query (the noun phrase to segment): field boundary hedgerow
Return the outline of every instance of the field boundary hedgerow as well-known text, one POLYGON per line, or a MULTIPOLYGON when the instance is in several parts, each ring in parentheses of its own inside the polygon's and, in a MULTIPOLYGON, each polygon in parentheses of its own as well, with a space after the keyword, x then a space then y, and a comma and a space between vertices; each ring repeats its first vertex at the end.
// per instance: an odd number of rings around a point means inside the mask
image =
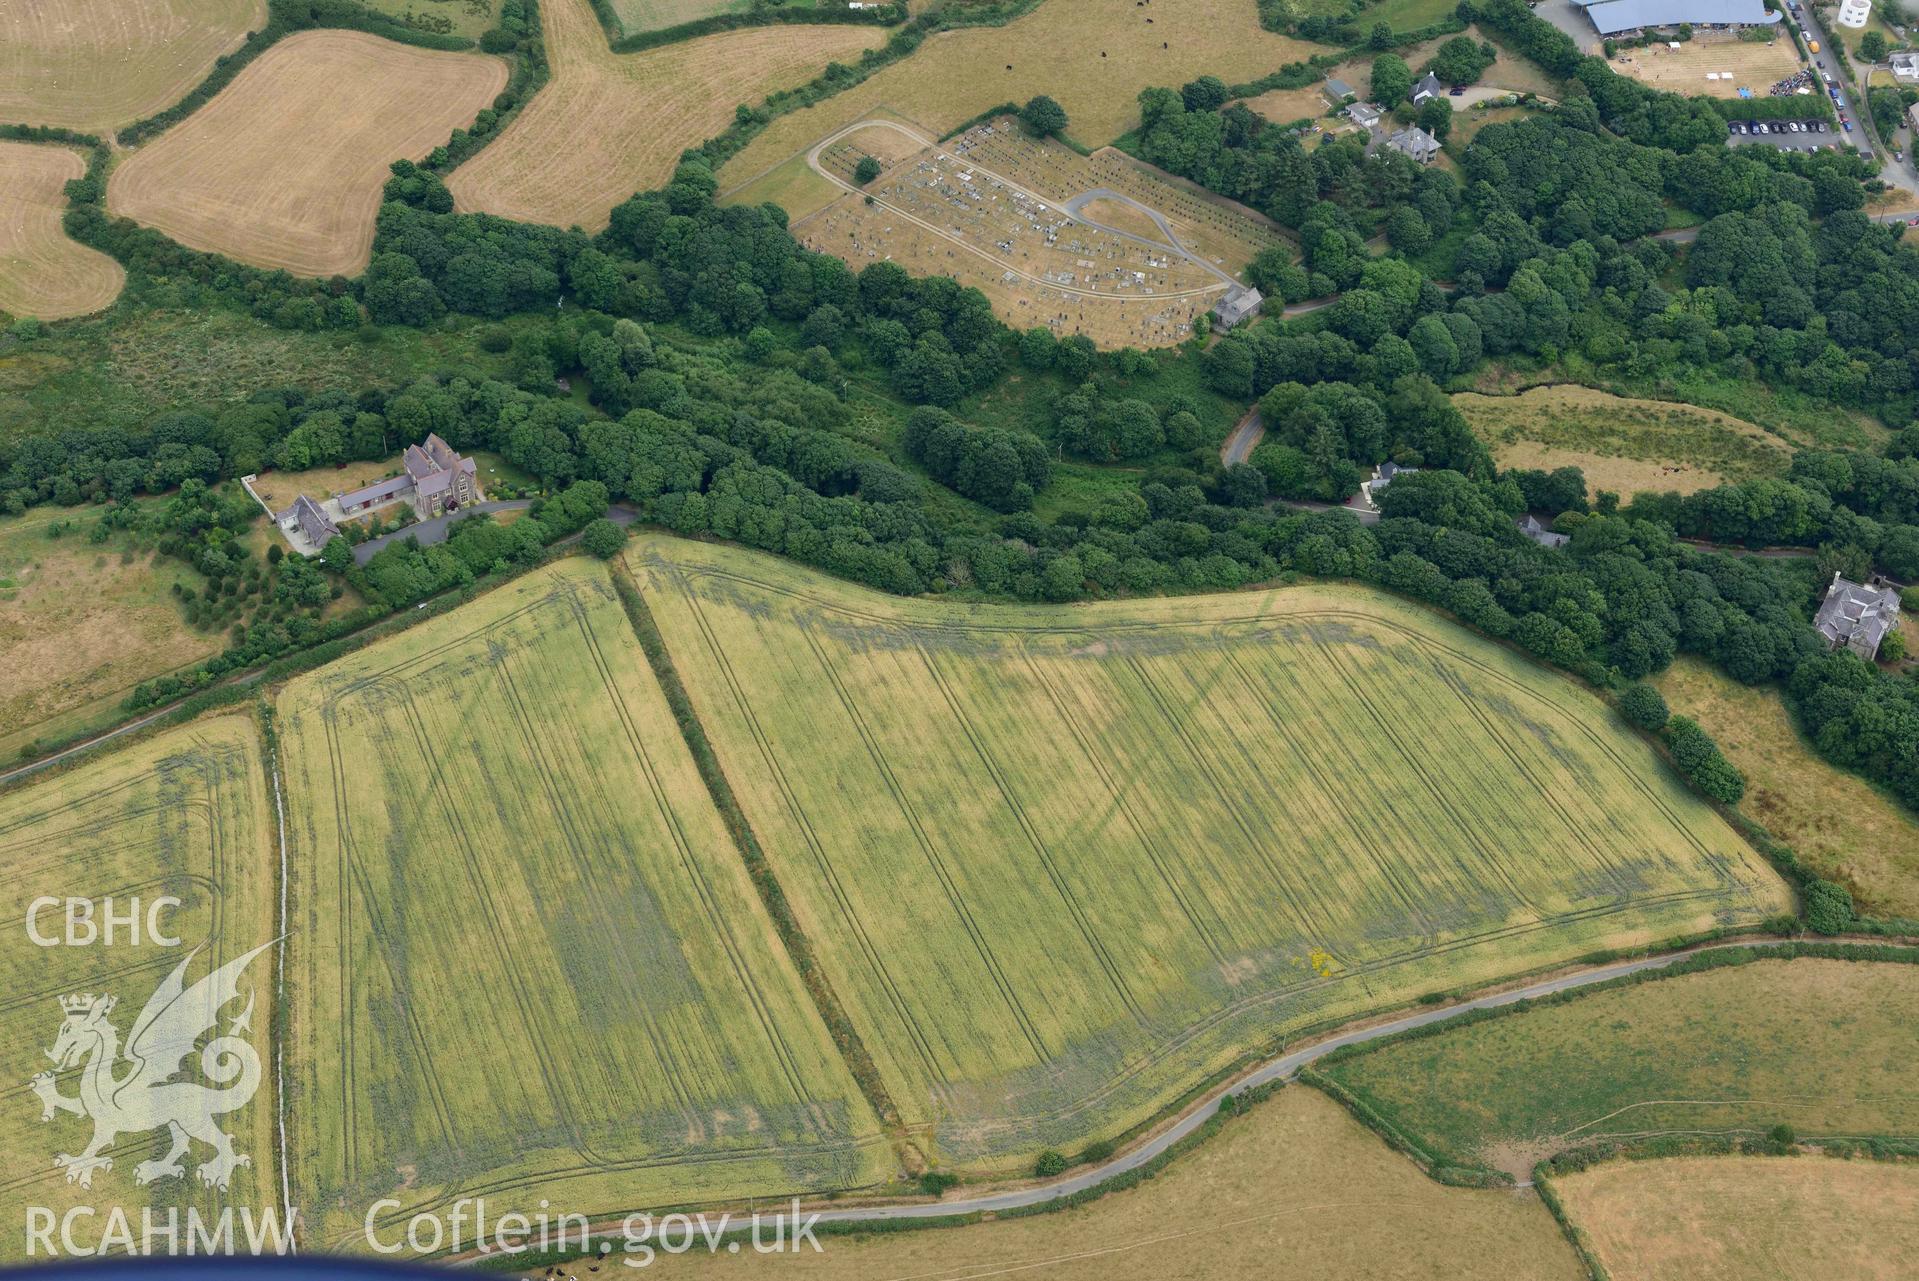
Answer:
MULTIPOLYGON (((886 27, 896 26, 906 21, 907 15, 904 4, 894 3, 871 9, 803 9, 777 8, 711 15, 668 26, 630 34, 608 31, 610 50, 616 54, 633 53, 717 33, 771 26, 794 25, 870 25, 886 27)), ((604 28, 611 14, 608 0, 590 0, 604 28)))

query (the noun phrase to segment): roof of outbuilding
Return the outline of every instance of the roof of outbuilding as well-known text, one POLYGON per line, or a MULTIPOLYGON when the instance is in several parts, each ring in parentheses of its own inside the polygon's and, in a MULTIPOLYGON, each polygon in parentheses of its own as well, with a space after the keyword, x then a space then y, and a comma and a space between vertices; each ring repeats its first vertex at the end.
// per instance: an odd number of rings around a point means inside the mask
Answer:
POLYGON ((1688 23, 1696 26, 1715 25, 1762 25, 1780 21, 1780 14, 1765 8, 1763 0, 1576 0, 1583 4, 1596 29, 1602 34, 1652 27, 1670 27, 1688 23))

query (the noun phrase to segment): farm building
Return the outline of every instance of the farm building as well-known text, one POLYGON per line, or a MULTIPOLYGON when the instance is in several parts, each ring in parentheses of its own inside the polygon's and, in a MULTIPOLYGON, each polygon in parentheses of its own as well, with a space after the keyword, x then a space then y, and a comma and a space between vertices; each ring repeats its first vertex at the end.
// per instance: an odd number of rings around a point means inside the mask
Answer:
POLYGON ((403 473, 337 497, 340 510, 348 517, 394 501, 408 500, 421 520, 436 517, 480 499, 475 477, 477 469, 473 460, 460 455, 435 434, 429 434, 423 445, 408 446, 402 457, 403 473))
POLYGON ((1394 132, 1387 140, 1386 145, 1393 150, 1407 156, 1422 165, 1431 164, 1440 152, 1440 144, 1434 136, 1416 125, 1394 132))
POLYGON ((1919 52, 1909 51, 1895 51, 1890 54, 1888 59, 1891 70, 1896 80, 1903 84, 1919 84, 1919 52))
POLYGON ((1421 469, 1413 467, 1400 466, 1389 461, 1380 464, 1374 468, 1372 477, 1361 484, 1361 497, 1366 506, 1377 510, 1377 494, 1389 487, 1397 476, 1415 474, 1421 469))
POLYGON ((1345 109, 1343 114, 1356 125, 1369 131, 1376 129, 1383 116, 1383 110, 1378 105, 1370 103, 1353 103, 1345 109))
POLYGON ((1421 79, 1414 84, 1411 94, 1411 100, 1414 105, 1419 105, 1431 98, 1442 95, 1446 90, 1434 72, 1428 71, 1421 79))
POLYGON ((1541 546, 1551 549, 1555 549, 1565 546, 1570 540, 1568 535, 1552 531, 1529 513, 1521 519, 1518 526, 1525 535, 1541 546))
POLYGON ((1214 328, 1223 332, 1228 330, 1259 313, 1263 300, 1261 293, 1254 288, 1233 288, 1215 306, 1212 312, 1214 328))
POLYGON ((1836 572, 1815 618, 1815 625, 1832 650, 1847 649, 1870 662, 1875 657, 1882 641, 1897 625, 1901 604, 1898 590, 1883 579, 1875 579, 1869 584, 1854 583, 1836 572))
POLYGON ((1330 77, 1324 83, 1323 92, 1328 101, 1335 106, 1356 96, 1356 92, 1352 86, 1343 80, 1336 77, 1330 77))
POLYGON ((1687 24, 1697 28, 1733 28, 1766 25, 1779 22, 1781 14, 1766 8, 1763 0, 1574 0, 1582 6, 1599 35, 1608 37, 1632 34, 1651 29, 1675 28, 1687 24))

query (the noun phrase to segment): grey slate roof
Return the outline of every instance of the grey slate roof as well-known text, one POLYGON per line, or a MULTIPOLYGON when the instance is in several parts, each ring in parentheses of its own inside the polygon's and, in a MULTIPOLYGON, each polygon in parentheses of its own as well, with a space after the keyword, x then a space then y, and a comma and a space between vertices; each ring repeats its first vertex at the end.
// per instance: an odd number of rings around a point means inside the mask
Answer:
POLYGON ((1570 536, 1552 531, 1529 513, 1519 523, 1520 531, 1540 545, 1554 550, 1564 546, 1570 541, 1570 536))
POLYGON ((323 545, 338 533, 337 527, 308 496, 298 495, 288 513, 282 513, 283 517, 290 514, 303 534, 315 545, 323 545))
POLYGON ((1356 92, 1351 85, 1341 79, 1334 77, 1329 77, 1325 82, 1325 89, 1328 96, 1335 104, 1346 98, 1355 96, 1356 92))
POLYGON ((1229 329, 1258 311, 1264 299, 1258 289, 1238 288, 1231 290, 1217 302, 1213 310, 1213 315, 1220 327, 1229 329))
POLYGON ((1675 27, 1685 22, 1697 26, 1722 25, 1762 25, 1779 22, 1780 14, 1766 9, 1762 0, 1576 0, 1584 5, 1588 16, 1600 34, 1605 35, 1651 27, 1675 27))
POLYGON ((1429 97, 1435 96, 1444 92, 1444 87, 1434 72, 1429 71, 1414 85, 1411 94, 1412 101, 1418 103, 1429 97))
POLYGON ((1440 145, 1436 138, 1417 126, 1410 126, 1391 135, 1387 141, 1389 147, 1422 163, 1426 162, 1438 153, 1440 145))
POLYGON ((1371 129, 1376 126, 1383 115, 1383 109, 1373 103, 1354 103, 1345 108, 1344 113, 1348 119, 1364 128, 1371 129))
POLYGON ((1815 625, 1831 648, 1845 647, 1869 659, 1875 655, 1882 640, 1897 624, 1901 601, 1897 589, 1876 581, 1870 585, 1856 583, 1836 573, 1815 618, 1815 625))

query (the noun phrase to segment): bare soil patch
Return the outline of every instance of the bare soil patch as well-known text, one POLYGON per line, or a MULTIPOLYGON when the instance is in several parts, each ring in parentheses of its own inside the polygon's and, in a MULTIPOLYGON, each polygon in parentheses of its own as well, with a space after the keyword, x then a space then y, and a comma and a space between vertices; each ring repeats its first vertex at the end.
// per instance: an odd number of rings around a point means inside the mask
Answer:
POLYGON ((454 173, 448 183, 460 210, 486 212, 523 221, 597 229, 606 225, 612 207, 638 191, 654 189, 668 180, 682 152, 719 132, 733 117, 736 104, 761 102, 769 92, 807 82, 830 61, 853 61, 865 50, 885 42, 886 30, 866 25, 778 26, 717 34, 628 55, 613 54, 587 0, 546 0, 541 9, 553 78, 499 138, 454 173))
POLYGON ((263 0, 11 0, 0 6, 0 121, 64 126, 84 131, 110 130, 167 107, 205 77, 217 58, 239 46, 249 31, 263 25, 267 11, 263 0))
POLYGON ((61 220, 66 206, 63 184, 84 175, 85 163, 77 152, 64 148, 0 141, 0 313, 51 319, 87 314, 109 306, 125 284, 125 272, 115 260, 66 236, 61 220))
POLYGON ((125 160, 108 181, 109 210, 157 228, 192 247, 307 276, 356 273, 368 263, 382 184, 396 158, 421 159, 490 102, 506 84, 507 64, 491 56, 423 50, 353 31, 318 30, 293 34, 261 55, 201 110, 125 160))

